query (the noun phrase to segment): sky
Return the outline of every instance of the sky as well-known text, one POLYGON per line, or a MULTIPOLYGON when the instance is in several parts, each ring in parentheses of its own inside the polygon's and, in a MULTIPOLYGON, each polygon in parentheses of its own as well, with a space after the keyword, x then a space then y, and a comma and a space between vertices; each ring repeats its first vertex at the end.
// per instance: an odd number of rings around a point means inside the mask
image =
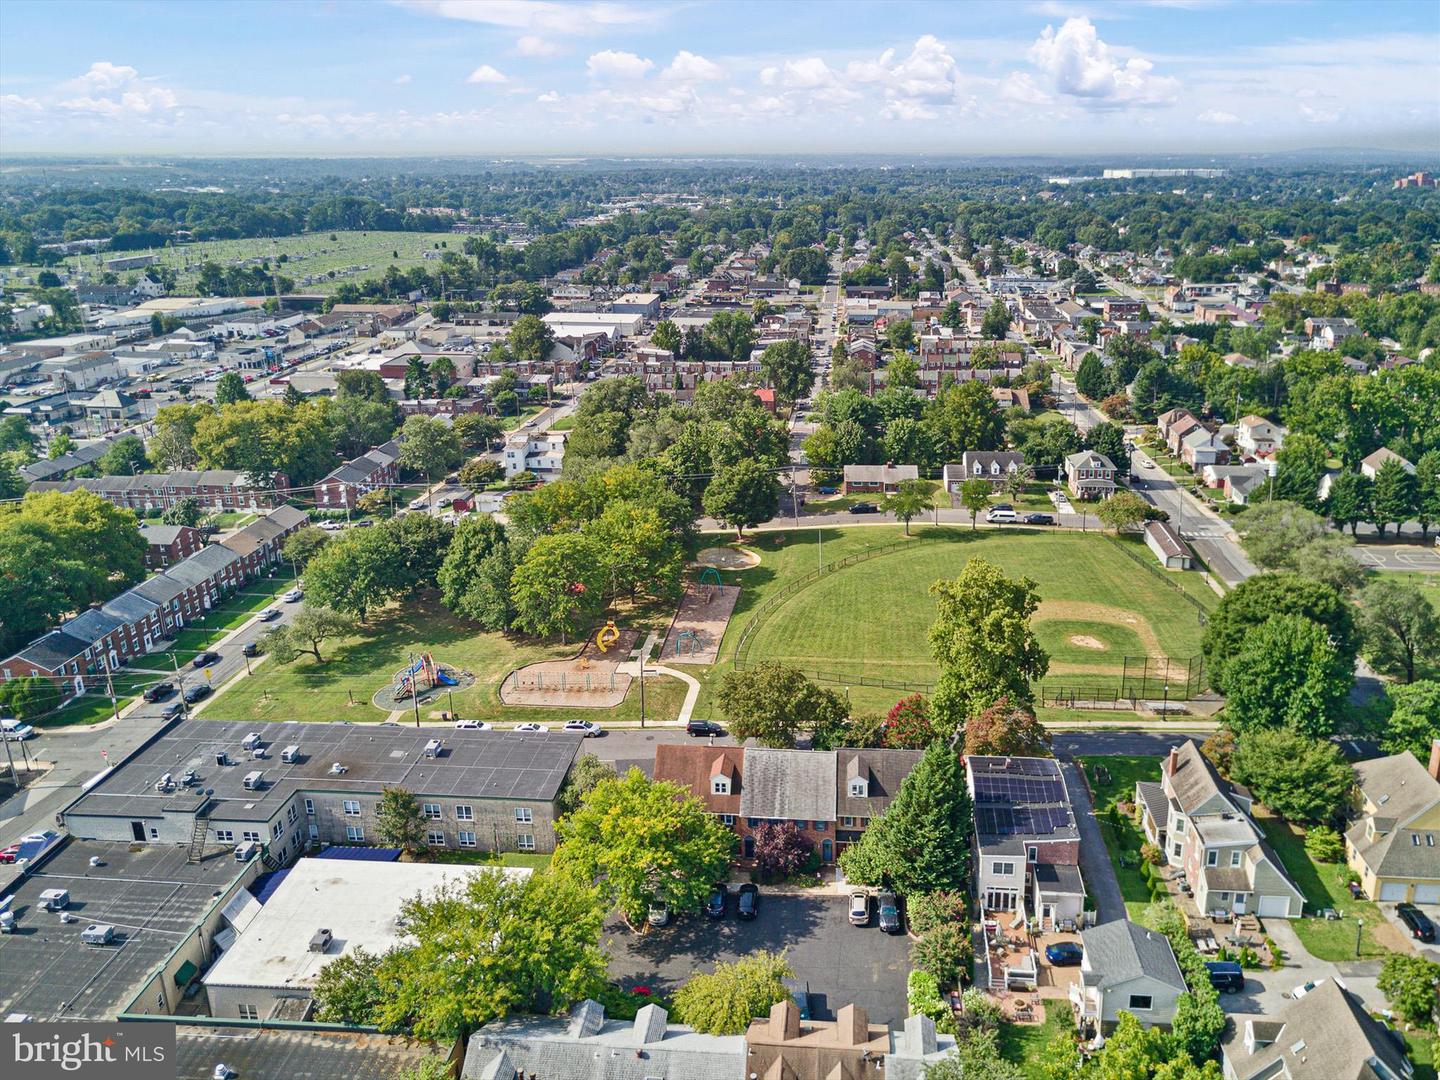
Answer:
POLYGON ((0 7, 0 152, 104 153, 575 155, 886 153, 938 154, 1216 152, 1352 147, 1440 152, 1440 0, 1135 0, 906 3, 701 0, 286 0, 281 3, 171 0, 4 0, 0 7))

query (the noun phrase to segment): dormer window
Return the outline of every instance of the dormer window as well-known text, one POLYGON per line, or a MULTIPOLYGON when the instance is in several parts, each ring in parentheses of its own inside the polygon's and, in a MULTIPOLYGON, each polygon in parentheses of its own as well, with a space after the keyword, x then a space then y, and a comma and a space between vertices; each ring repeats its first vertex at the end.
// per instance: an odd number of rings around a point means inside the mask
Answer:
POLYGON ((712 794, 721 795, 730 795, 730 782, 728 777, 722 776, 714 776, 712 779, 712 794))
POLYGON ((849 783, 849 796, 853 798, 868 798, 868 781, 863 778, 852 778, 849 783))

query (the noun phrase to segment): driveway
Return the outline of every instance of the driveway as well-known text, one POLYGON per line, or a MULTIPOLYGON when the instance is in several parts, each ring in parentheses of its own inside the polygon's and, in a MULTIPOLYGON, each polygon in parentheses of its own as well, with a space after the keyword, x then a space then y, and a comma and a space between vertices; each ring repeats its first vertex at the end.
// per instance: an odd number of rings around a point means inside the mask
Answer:
POLYGON ((1242 993, 1221 995, 1220 1001, 1226 1012, 1249 1014, 1272 1014, 1290 1003, 1283 996, 1304 983, 1339 976, 1343 983, 1373 1008, 1383 1008, 1387 1002, 1376 986, 1381 961, 1373 960, 1336 963, 1319 960, 1309 954, 1287 920, 1272 918, 1264 921, 1265 930, 1286 956, 1285 965, 1275 970, 1262 969, 1245 971, 1246 989, 1242 993))
POLYGON ((813 1018, 831 1020, 838 1009, 853 1002, 865 1008, 871 1022, 899 1026, 905 1021, 909 939, 904 935, 886 935, 873 925, 860 929, 849 925, 845 897, 836 895, 818 896, 770 895, 763 890, 758 918, 748 923, 735 919, 733 905, 724 921, 712 921, 701 915, 687 916, 642 936, 631 934, 617 918, 605 927, 612 954, 609 974, 626 986, 645 985, 669 995, 695 973, 712 971, 717 962, 731 962, 756 949, 786 951, 797 980, 809 984, 813 1018))
MULTIPOLYGON (((1418 954, 1434 962, 1440 962, 1440 940, 1427 944, 1414 938, 1410 929, 1398 917, 1396 904, 1387 902, 1378 905, 1388 923, 1418 954)), ((1417 905, 1436 927, 1440 927, 1440 905, 1432 904, 1417 905)))
POLYGON ((1062 761, 1060 766, 1081 836, 1080 866, 1089 894, 1096 903, 1098 924, 1126 918, 1126 909, 1115 872, 1096 821, 1089 793, 1073 761, 1062 761))

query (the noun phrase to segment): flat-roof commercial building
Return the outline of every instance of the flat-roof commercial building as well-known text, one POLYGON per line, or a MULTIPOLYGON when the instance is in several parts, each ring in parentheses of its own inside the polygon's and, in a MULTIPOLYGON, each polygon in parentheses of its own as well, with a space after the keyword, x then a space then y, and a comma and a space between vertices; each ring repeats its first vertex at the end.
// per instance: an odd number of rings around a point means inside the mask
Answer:
POLYGON ((258 1029, 250 1026, 218 1027, 181 1024, 177 1031, 175 1080, 213 1080, 217 1065, 223 1064, 241 1078, 304 1078, 308 1080, 357 1080, 397 1076, 404 1070, 418 1065, 433 1052, 443 1056, 452 1048, 433 1046, 398 1035, 348 1031, 258 1029))
POLYGON ((450 729, 443 732, 387 725, 222 722, 190 719, 169 724, 78 799, 63 815, 71 835, 94 839, 185 845, 195 854, 207 845, 253 842, 269 846, 271 857, 283 862, 312 844, 374 844, 374 813, 385 787, 402 787, 416 796, 427 819, 430 846, 456 849, 553 852, 556 797, 584 738, 560 732, 535 735, 450 729))

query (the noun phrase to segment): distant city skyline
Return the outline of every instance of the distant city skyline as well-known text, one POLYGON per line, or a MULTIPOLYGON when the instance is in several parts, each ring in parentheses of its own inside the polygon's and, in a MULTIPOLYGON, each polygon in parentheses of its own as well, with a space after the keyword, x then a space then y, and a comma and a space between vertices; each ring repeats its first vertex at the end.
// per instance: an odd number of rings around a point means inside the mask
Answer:
POLYGON ((0 44, 0 153, 610 155, 791 153, 1090 154, 1271 152, 1340 146, 1437 152, 1440 142, 1440 3, 1190 0, 1009 3, 650 3, 621 0, 371 0, 367 2, 8 2, 0 44))

